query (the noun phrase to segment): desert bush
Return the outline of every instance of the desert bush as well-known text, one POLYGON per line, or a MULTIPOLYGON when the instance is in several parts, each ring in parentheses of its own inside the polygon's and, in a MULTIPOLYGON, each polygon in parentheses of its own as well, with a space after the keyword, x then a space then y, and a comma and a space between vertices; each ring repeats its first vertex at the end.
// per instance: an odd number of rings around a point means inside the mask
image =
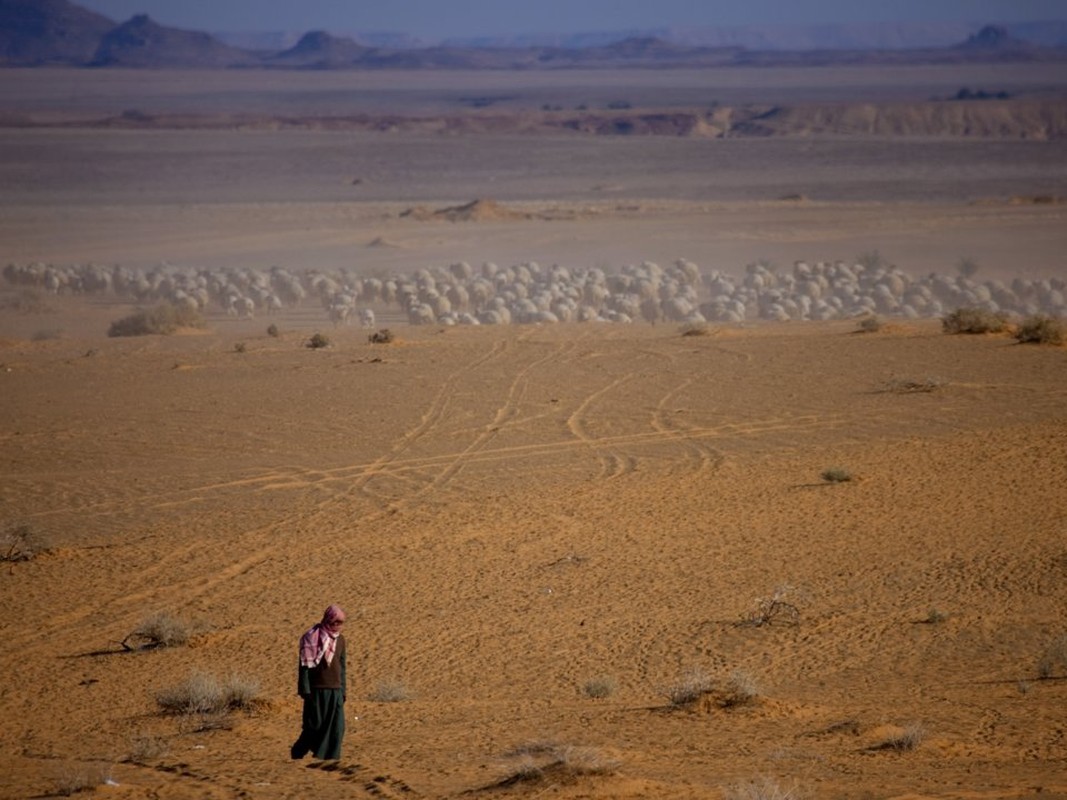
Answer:
POLYGON ((53 795, 66 797, 85 792, 93 792, 107 780, 107 775, 103 774, 101 770, 83 766, 66 765, 60 772, 55 782, 53 795))
POLYGON ((670 706, 676 708, 690 706, 714 690, 714 682, 706 673, 699 669, 690 669, 680 679, 662 689, 661 693, 666 697, 670 706))
POLYGON ((373 702, 387 703, 404 702, 412 699, 413 695, 409 688, 401 682, 396 680, 384 680, 378 682, 367 698, 373 702))
POLYGON ((776 588, 770 597, 757 599, 752 609, 742 615, 737 625, 752 627, 761 627, 774 624, 799 625, 799 607, 786 599, 795 593, 791 587, 787 585, 776 588))
POLYGON ((796 785, 786 788, 770 777, 763 776, 744 783, 732 785, 724 790, 724 800, 800 800, 801 795, 796 785))
POLYGON ((205 325, 200 313, 187 307, 163 303, 150 310, 141 310, 111 323, 107 336, 112 337, 119 337, 149 335, 169 335, 181 328, 199 328, 205 325))
POLYGON ((40 546, 28 525, 16 525, 0 533, 0 562, 18 562, 31 560, 42 552, 44 548, 40 546))
POLYGON ((611 774, 617 770, 620 761, 599 748, 571 745, 563 745, 547 742, 535 742, 515 749, 505 756, 512 762, 507 767, 506 776, 496 784, 502 786, 539 781, 545 779, 563 779, 582 776, 611 774))
POLYGON ((267 335, 273 338, 278 338, 280 335, 280 330, 276 324, 272 323, 267 328, 267 335))
POLYGON ((129 753, 127 760, 136 764, 146 764, 166 756, 169 752, 169 746, 166 740, 158 736, 143 734, 136 734, 130 737, 129 753))
POLYGON ((1003 332, 1007 324, 1007 315, 1002 313, 976 307, 962 307, 942 317, 942 328, 945 333, 954 334, 978 334, 1003 332))
POLYGON ((922 393, 930 393, 947 385, 947 381, 939 378, 929 377, 921 379, 913 379, 895 378, 883 384, 882 392, 901 394, 922 393))
POLYGON ((852 476, 847 469, 840 467, 832 467, 825 470, 821 473, 821 477, 825 482, 834 483, 847 482, 852 480, 852 476))
POLYGON ((587 697, 593 699, 602 699, 610 696, 616 691, 616 682, 614 678, 609 676, 598 676, 588 680, 583 684, 582 693, 587 697))
POLYGON ((247 350, 247 346, 245 342, 237 342, 234 347, 234 351, 239 354, 244 354, 247 350))
POLYGON ((859 332, 871 333, 879 331, 883 326, 883 321, 877 315, 870 315, 859 320, 858 325, 859 332))
POLYGON ((25 289, 13 296, 4 296, 0 301, 0 309, 14 311, 25 314, 37 314, 56 313, 56 309, 48 303, 46 297, 42 292, 32 289, 25 289))
POLYGON ((927 735, 925 729, 921 724, 912 722, 898 732, 892 734, 870 748, 874 750, 892 750, 902 752, 912 751, 918 748, 927 735))
POLYGON ((176 686, 161 690, 156 695, 156 701, 164 713, 183 715, 201 714, 205 715, 218 714, 238 710, 251 711, 258 705, 259 685, 255 681, 237 676, 232 676, 224 682, 220 682, 215 676, 203 673, 193 673, 187 680, 176 686))
POLYGON ((1039 314, 1027 317, 1019 325, 1014 334, 1014 338, 1021 343, 1055 344, 1056 345, 1063 344, 1067 335, 1067 329, 1063 319, 1039 314))
POLYGON ((121 645, 128 650, 140 650, 164 647, 172 647, 186 644, 192 634, 192 628, 187 622, 167 612, 158 612, 146 618, 122 640, 121 645))
POLYGON ((31 341, 38 342, 56 340, 62 338, 62 331, 59 329, 41 329, 33 333, 31 337, 31 341))
POLYGON ((680 328, 680 332, 682 336, 690 337, 699 336, 708 336, 712 331, 706 322, 689 322, 683 324, 680 328))
POLYGON ((308 341, 307 346, 312 349, 318 349, 330 346, 330 340, 325 335, 318 333, 313 334, 308 341))
POLYGON ((728 708, 753 704, 759 697, 761 692, 757 682, 751 674, 746 671, 738 669, 733 671, 726 682, 721 695, 720 702, 723 707, 728 708))
POLYGON ((394 335, 390 329, 381 329, 368 335, 368 341, 373 344, 386 344, 394 341, 394 335))
POLYGON ((1067 633, 1055 639, 1047 646, 1038 663, 1038 678, 1043 679, 1049 679, 1057 676, 1057 672, 1067 673, 1067 633))

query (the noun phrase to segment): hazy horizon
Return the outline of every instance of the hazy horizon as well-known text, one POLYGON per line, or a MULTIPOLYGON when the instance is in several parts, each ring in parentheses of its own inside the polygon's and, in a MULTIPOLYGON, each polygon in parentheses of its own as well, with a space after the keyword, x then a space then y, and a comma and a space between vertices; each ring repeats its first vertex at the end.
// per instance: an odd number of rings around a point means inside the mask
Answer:
POLYGON ((121 22, 143 12, 163 25, 216 32, 305 31, 319 29, 338 31, 380 31, 430 39, 575 33, 618 30, 761 25, 797 26, 838 24, 972 22, 977 24, 1067 20, 1067 4, 1060 0, 900 0, 893 4, 836 0, 750 0, 743 4, 713 0, 546 0, 534 5, 521 0, 456 0, 446 5, 430 0, 403 0, 374 4, 350 4, 327 0, 308 0, 298 5, 286 0, 186 0, 180 4, 171 0, 73 0, 76 4, 121 22))

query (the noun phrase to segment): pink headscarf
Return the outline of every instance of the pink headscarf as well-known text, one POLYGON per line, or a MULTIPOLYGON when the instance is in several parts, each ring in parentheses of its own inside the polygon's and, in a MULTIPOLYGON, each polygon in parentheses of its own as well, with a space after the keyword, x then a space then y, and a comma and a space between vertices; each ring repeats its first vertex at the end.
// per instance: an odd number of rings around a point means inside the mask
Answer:
POLYGON ((336 651, 336 640, 339 633, 330 632, 329 626, 346 615, 339 605, 332 604, 325 610, 322 620, 303 634, 300 641, 300 661, 301 665, 309 668, 317 666, 323 659, 329 666, 336 651))

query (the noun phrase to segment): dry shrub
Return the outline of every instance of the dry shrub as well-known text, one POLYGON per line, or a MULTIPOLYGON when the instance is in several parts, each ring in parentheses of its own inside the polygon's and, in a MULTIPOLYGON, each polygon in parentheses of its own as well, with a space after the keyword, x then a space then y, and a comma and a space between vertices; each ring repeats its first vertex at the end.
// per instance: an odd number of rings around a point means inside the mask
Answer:
POLYGON ((920 723, 911 723, 900 731, 892 734, 870 748, 872 750, 891 750, 901 752, 908 752, 917 749, 927 735, 925 729, 920 723))
POLYGON ((741 616, 738 625, 752 627, 762 627, 774 624, 799 625, 799 607, 785 598, 794 594, 792 587, 786 585, 776 588, 770 597, 757 599, 753 608, 741 616))
POLYGON ((617 769, 620 761, 599 748, 571 745, 564 745, 548 742, 534 742, 517 748, 505 755, 512 763, 507 765, 505 775, 495 786, 505 786, 549 780, 564 780, 584 776, 613 774, 617 769))
POLYGON ((834 483, 847 482, 852 480, 851 473, 846 469, 842 467, 832 467, 823 471, 820 476, 825 482, 834 483))
POLYGON ((725 789, 724 794, 725 800, 800 800, 801 794, 796 786, 784 787, 771 777, 762 776, 756 779, 740 784, 736 784, 725 789))
POLYGON ((184 306, 163 303, 152 309, 139 311, 111 323, 107 336, 112 337, 119 337, 149 335, 169 335, 182 328, 204 328, 204 321, 199 312, 184 306))
POLYGON ((701 669, 692 669, 687 672, 677 681, 662 689, 661 692, 667 699, 672 708, 679 708, 691 706, 706 695, 712 692, 715 687, 713 680, 701 669))
POLYGON ((311 336, 307 343, 307 347, 313 349, 319 349, 329 347, 331 343, 329 339, 323 334, 317 332, 311 336))
POLYGON ((99 770, 93 770, 87 767, 72 766, 68 765, 61 770, 55 781, 54 795, 67 797, 84 792, 92 792, 104 782, 105 778, 99 774, 99 770))
POLYGON ((938 378, 929 377, 921 379, 914 379, 894 378, 883 385, 882 391, 889 393, 901 394, 924 393, 930 393, 947 385, 948 381, 938 378))
POLYGON ((871 315, 861 319, 858 324, 858 331, 866 333, 871 333, 878 332, 884 326, 882 321, 877 315, 871 315))
POLYGON ((412 699, 413 695, 409 688, 401 682, 396 680, 384 680, 378 682, 367 698, 373 702, 387 703, 404 702, 412 699))
POLYGON ((1025 318, 1019 325, 1014 334, 1014 338, 1021 343, 1030 343, 1059 345, 1064 343, 1067 333, 1063 319, 1039 314, 1025 318))
POLYGON ((17 525, 0 533, 0 562, 18 562, 31 560, 45 550, 36 540, 28 525, 17 525))
POLYGON ((220 682, 215 676, 203 673, 193 673, 186 681, 176 686, 156 692, 156 701, 164 713, 180 715, 202 715, 223 714, 230 711, 252 711, 259 705, 259 687, 258 682, 238 676, 232 676, 224 682, 220 682))
POLYGON ((686 337, 699 336, 706 336, 711 333, 711 329, 706 322, 689 322, 682 325, 680 329, 681 335, 686 337))
POLYGON ((169 754, 169 745, 165 739, 158 736, 143 734, 134 734, 130 740, 129 754, 127 760, 136 764, 149 764, 169 754))
POLYGON ((390 329, 382 329, 368 335, 368 342, 372 344, 386 344, 394 341, 395 336, 390 329))
POLYGON ((741 706, 750 705, 756 702, 762 693, 754 677, 746 671, 738 669, 733 671, 726 683, 720 697, 720 705, 725 708, 731 708, 741 706))
POLYGON ((194 628, 184 620, 165 611, 153 614, 146 618, 122 640, 121 645, 128 650, 141 650, 186 645, 194 632, 194 628))
POLYGON ((983 308, 973 307, 964 307, 948 314, 942 318, 943 332, 951 334, 973 334, 996 333, 1002 332, 1007 327, 1007 315, 983 308))
POLYGON ((602 699, 611 696, 615 691, 617 686, 614 678, 609 676, 597 676, 586 681, 583 686, 582 693, 587 697, 593 699, 602 699))

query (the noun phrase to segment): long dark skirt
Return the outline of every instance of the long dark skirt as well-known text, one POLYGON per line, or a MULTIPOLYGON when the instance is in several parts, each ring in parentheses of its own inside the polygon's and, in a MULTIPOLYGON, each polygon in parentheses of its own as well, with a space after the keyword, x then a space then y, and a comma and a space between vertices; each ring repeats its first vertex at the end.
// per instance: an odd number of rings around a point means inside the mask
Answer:
POLYGON ((317 758, 327 760, 339 759, 342 740, 345 732, 343 693, 341 689, 317 689, 304 699, 301 734, 292 747, 291 753, 293 758, 298 759, 310 752, 317 758))

